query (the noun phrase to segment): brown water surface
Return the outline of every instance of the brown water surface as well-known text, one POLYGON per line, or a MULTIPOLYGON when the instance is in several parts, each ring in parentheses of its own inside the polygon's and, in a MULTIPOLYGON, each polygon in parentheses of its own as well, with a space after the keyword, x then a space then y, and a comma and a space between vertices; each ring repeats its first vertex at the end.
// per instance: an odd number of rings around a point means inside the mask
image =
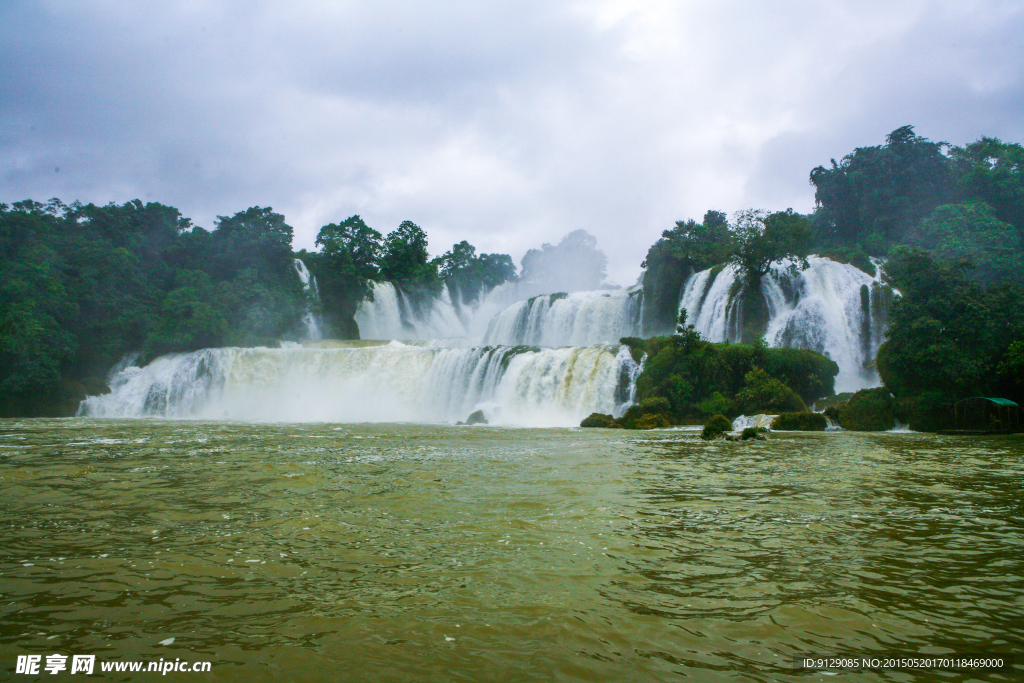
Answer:
MULTIPOLYGON (((408 425, 252 424, 78 420, 0 420, 0 678, 13 678, 17 654, 96 654, 99 660, 210 660, 211 674, 168 674, 166 681, 757 681, 830 680, 822 673, 794 670, 794 656, 811 654, 994 653, 1024 651, 1024 439, 1020 435, 973 438, 911 434, 774 434, 767 443, 704 443, 693 432, 525 429, 408 425)), ((1022 680, 1024 658, 1016 669, 976 674, 889 670, 839 674, 847 680, 1022 680)), ((101 680, 155 680, 156 674, 97 674, 101 680)))

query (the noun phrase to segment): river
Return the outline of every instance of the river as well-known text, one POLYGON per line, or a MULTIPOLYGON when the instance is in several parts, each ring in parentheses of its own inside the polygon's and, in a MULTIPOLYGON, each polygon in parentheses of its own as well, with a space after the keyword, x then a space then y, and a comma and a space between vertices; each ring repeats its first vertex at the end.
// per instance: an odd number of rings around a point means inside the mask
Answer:
MULTIPOLYGON (((18 654, 96 654, 98 661, 208 660, 211 673, 168 674, 167 681, 765 681, 828 680, 823 674, 794 670, 794 657, 813 654, 1020 653, 1024 644, 1024 440, 1020 435, 974 438, 914 434, 784 433, 753 443, 702 442, 691 430, 627 431, 398 424, 264 424, 80 419, 0 421, 0 670, 11 674, 18 654)), ((1014 669, 972 675, 880 670, 853 674, 859 680, 1020 680, 1024 660, 1014 669)), ((154 680, 154 674, 104 673, 101 680, 154 680)))

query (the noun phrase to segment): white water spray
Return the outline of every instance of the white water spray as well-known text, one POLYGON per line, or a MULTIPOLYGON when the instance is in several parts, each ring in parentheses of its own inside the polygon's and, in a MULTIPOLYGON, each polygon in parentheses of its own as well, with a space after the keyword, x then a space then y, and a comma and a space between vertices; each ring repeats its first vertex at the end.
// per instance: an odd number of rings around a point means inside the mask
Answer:
POLYGON ((575 426, 591 412, 622 414, 630 401, 630 380, 635 377, 636 363, 610 346, 532 350, 504 347, 442 348, 393 342, 380 345, 358 344, 333 348, 222 348, 162 356, 143 368, 129 367, 111 377, 112 393, 88 398, 80 407, 80 415, 102 417, 156 417, 266 421, 392 422, 397 421, 439 422, 463 420, 475 410, 483 410, 492 423, 532 426, 575 426))

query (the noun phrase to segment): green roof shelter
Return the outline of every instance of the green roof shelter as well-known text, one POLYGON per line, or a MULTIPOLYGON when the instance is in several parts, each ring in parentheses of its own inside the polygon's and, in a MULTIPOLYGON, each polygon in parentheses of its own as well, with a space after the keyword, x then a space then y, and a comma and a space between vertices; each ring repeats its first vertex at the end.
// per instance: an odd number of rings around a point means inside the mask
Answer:
POLYGON ((964 399, 956 403, 954 407, 955 415, 955 424, 957 429, 993 430, 1002 431, 1017 431, 1020 425, 1019 405, 1010 399, 977 396, 964 399))

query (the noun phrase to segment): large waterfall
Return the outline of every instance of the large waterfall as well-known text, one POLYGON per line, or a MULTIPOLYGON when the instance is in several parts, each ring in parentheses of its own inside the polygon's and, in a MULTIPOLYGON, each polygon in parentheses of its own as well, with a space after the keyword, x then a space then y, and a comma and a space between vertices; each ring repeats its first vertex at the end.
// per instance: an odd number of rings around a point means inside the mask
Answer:
MULTIPOLYGON (((373 300, 361 303, 355 316, 363 342, 308 341, 276 348, 219 348, 159 357, 144 367, 117 367, 110 376, 111 393, 86 399, 79 410, 84 415, 107 417, 158 417, 282 421, 384 422, 389 421, 456 422, 481 409, 492 423, 572 427, 591 412, 621 414, 633 402, 638 365, 617 341, 624 336, 641 336, 643 297, 640 288, 534 295, 530 283, 509 283, 467 300, 444 289, 435 297, 410 297, 390 283, 373 283, 373 300)), ((783 263, 762 279, 761 288, 767 310, 766 341, 773 346, 807 347, 829 355, 840 367, 836 390, 854 390, 879 383, 872 363, 884 336, 887 287, 857 268, 812 256, 808 270, 794 274, 783 263)), ((733 267, 719 267, 696 273, 687 280, 679 305, 704 338, 713 341, 739 341, 743 327, 744 299, 733 267)), ((304 285, 315 295, 315 283, 300 260, 294 265, 304 285)), ((306 320, 309 341, 320 336, 316 318, 310 313, 306 320)))
POLYGON ((573 348, 537 349, 502 347, 434 347, 393 341, 387 344, 335 343, 333 348, 220 348, 162 356, 143 368, 128 367, 111 376, 112 393, 88 398, 79 410, 83 415, 101 417, 166 417, 235 420, 369 422, 464 420, 470 413, 481 409, 492 423, 537 426, 573 426, 591 412, 621 414, 629 404, 637 367, 627 350, 605 345, 573 348))
MULTIPOLYGON (((880 384, 873 364, 878 348, 884 340, 884 328, 889 290, 882 285, 879 277, 873 277, 854 267, 813 255, 809 260, 810 268, 794 274, 787 263, 774 266, 772 271, 762 279, 761 286, 768 309, 768 324, 764 337, 769 345, 812 349, 828 356, 839 365, 840 371, 836 381, 836 391, 852 391, 880 384)), ((706 269, 691 276, 686 283, 679 307, 687 311, 688 320, 703 337, 711 341, 739 341, 743 319, 742 300, 738 295, 737 271, 732 267, 706 269)))
POLYGON ((452 301, 447 288, 442 288, 440 295, 417 303, 389 282, 373 282, 372 287, 372 300, 361 301, 355 316, 362 339, 383 340, 424 340, 466 337, 468 333, 465 325, 452 301))

